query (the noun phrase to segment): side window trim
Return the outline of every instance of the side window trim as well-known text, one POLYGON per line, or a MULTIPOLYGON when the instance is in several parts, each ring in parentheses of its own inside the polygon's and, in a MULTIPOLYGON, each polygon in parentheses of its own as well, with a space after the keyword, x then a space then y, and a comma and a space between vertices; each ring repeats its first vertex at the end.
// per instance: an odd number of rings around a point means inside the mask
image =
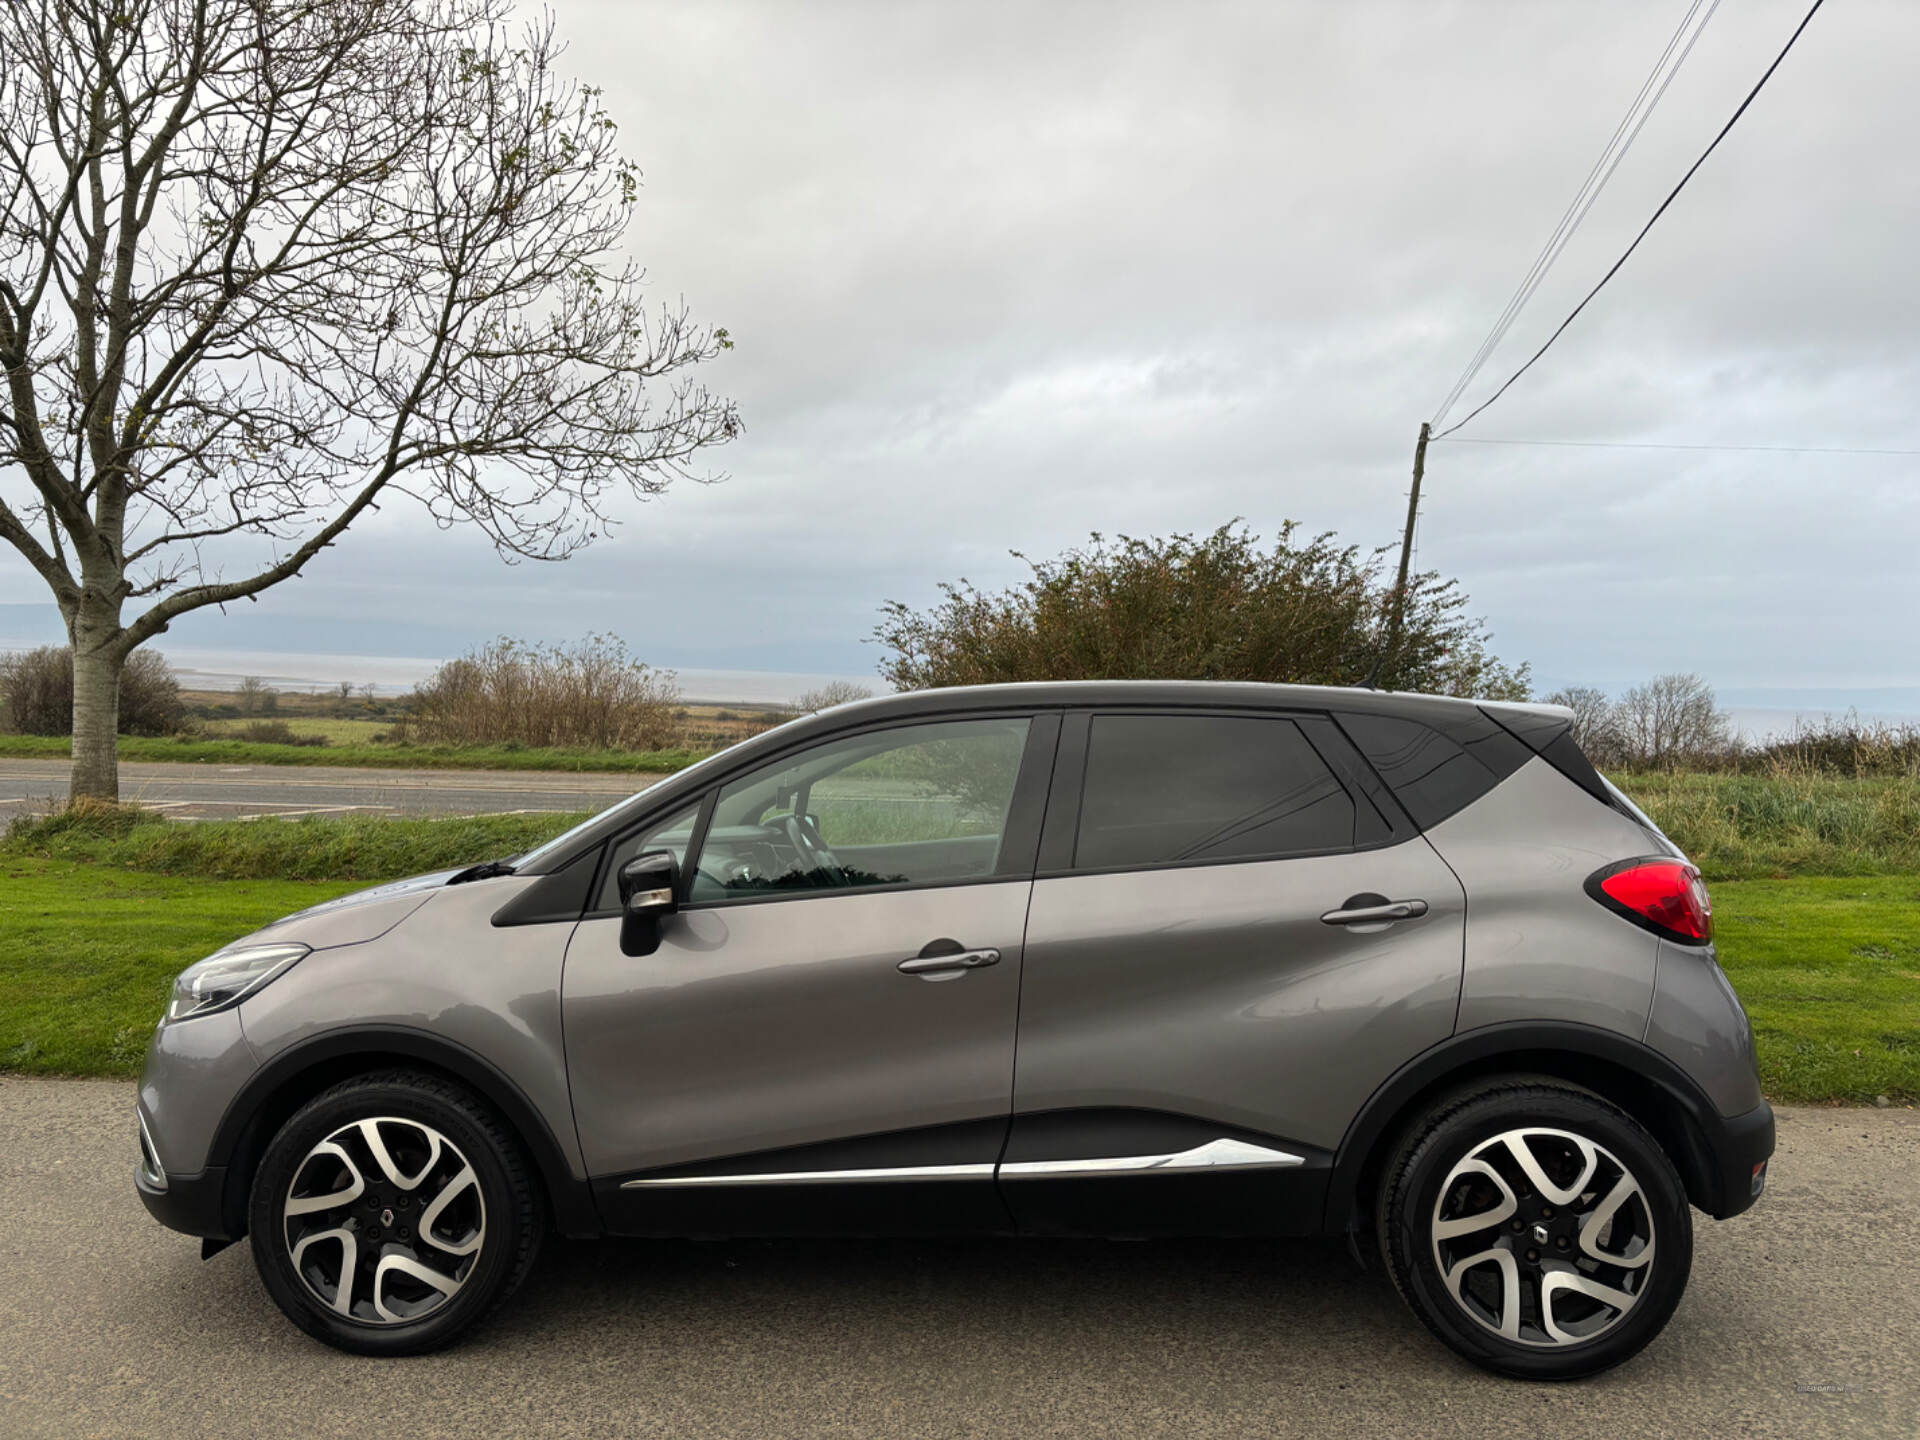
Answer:
MULTIPOLYGON (((1354 798, 1356 807, 1368 802, 1390 831, 1388 843, 1399 843, 1419 833, 1390 790, 1329 715, 1304 713, 1294 717, 1304 736, 1354 798)), ((1380 848, 1377 844, 1357 844, 1356 849, 1380 848)))
POLYGON ((1071 871, 1084 785, 1092 711, 1069 711, 1062 718, 1036 863, 1036 874, 1071 871))
POLYGON ((1028 735, 1007 816, 998 861, 990 878, 999 879, 1030 877, 1034 873, 1052 781, 1062 720, 1059 711, 1040 711, 1030 716, 1028 735))

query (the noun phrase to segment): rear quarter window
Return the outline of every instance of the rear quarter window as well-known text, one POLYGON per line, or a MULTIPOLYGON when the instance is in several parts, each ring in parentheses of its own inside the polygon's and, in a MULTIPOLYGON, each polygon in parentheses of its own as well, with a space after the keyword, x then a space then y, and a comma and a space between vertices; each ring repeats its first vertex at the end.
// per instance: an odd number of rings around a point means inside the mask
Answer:
POLYGON ((1532 754, 1526 746, 1483 714, 1463 709, 1445 716, 1445 734, 1440 726, 1395 715, 1341 713, 1335 718, 1360 752, 1377 771, 1418 827, 1429 828, 1469 805, 1520 767, 1532 754))

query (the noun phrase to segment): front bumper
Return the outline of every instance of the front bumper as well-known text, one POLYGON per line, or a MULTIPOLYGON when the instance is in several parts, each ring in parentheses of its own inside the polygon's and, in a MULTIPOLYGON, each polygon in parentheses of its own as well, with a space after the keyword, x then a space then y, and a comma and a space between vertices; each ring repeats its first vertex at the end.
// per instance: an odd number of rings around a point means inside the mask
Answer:
POLYGON ((152 1217, 168 1228, 199 1238, 225 1241, 238 1238, 239 1232, 232 1219, 224 1214, 227 1172, 225 1167, 209 1167, 197 1173, 167 1175, 164 1188, 157 1187, 143 1171, 136 1171, 135 1182, 137 1192, 152 1217))
POLYGON ((1752 1110, 1731 1118, 1717 1117, 1713 1132, 1706 1137, 1718 1199, 1708 1210, 1716 1219, 1725 1219, 1749 1209, 1759 1199, 1766 1182, 1768 1165, 1776 1144, 1775 1118, 1770 1105, 1763 1101, 1752 1110))
POLYGON ((163 1225, 201 1238, 232 1239, 244 1232, 244 1214, 229 1213, 241 1207, 239 1198, 226 1196, 226 1165, 213 1163, 212 1142, 219 1121, 258 1065, 241 1029, 237 1009, 160 1025, 149 1047, 138 1095, 140 1159, 135 1169, 135 1186, 149 1213, 163 1225))

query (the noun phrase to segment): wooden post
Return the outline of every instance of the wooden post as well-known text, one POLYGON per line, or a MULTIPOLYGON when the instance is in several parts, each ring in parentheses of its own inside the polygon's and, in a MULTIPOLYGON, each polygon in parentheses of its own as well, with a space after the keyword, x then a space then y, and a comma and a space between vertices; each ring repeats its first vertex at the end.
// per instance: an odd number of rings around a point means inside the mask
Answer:
POLYGON ((1370 686, 1378 676, 1381 665, 1397 653, 1404 621, 1404 612, 1426 451, 1430 434, 1430 423, 1423 423, 1420 428, 1413 463, 1412 483, 1394 596, 1394 606, 1388 642, 1369 680, 1370 686))

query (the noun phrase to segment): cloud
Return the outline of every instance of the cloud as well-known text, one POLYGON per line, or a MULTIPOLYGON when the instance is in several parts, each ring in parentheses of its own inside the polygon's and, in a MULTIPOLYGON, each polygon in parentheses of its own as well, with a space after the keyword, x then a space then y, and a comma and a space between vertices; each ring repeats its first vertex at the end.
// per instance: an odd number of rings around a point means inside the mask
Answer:
MULTIPOLYGON (((608 628, 669 663, 867 670, 877 656, 863 641, 884 599, 926 602, 944 578, 999 584, 1021 573, 1009 550, 1046 555, 1098 531, 1205 530, 1238 515, 1266 529, 1289 517, 1364 545, 1396 541, 1414 433, 1474 349, 1618 119, 1678 16, 1663 5, 682 4, 555 0, 572 66, 605 95, 646 178, 631 240, 663 299, 681 296, 740 342, 709 378, 740 398, 748 433, 718 458, 732 478, 631 506, 614 536, 565 566, 501 568, 478 539, 391 508, 258 611, 364 623, 372 646, 382 616, 427 614, 450 630, 555 637, 608 628)), ((1920 179, 1907 154, 1920 10, 1862 3, 1824 10, 1759 101, 1602 299, 1471 434, 1579 439, 1920 447, 1910 402, 1920 383, 1920 179)), ((1444 445, 1433 452, 1419 560, 1462 579, 1505 654, 1569 679, 1695 668, 1728 685, 1920 682, 1908 618, 1920 604, 1915 459, 1444 445)), ((1635 150, 1467 401, 1474 404, 1535 347, 1618 253, 1771 59, 1803 8, 1775 1, 1721 8, 1635 150)), ((21 566, 0 560, 0 599, 35 598, 21 566)))

